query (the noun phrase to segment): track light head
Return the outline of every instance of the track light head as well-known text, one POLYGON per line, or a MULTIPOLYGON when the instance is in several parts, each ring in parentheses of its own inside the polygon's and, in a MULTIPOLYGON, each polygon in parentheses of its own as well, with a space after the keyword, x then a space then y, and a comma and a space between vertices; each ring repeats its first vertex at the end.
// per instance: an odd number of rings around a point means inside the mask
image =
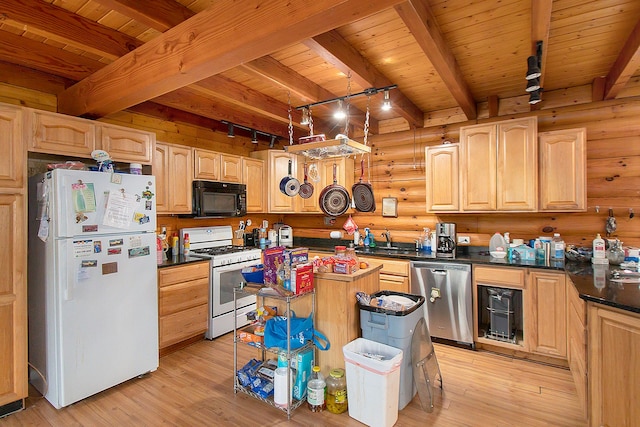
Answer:
POLYGON ((532 92, 540 89, 540 82, 538 78, 533 78, 535 79, 528 80, 527 83, 526 92, 532 92))
POLYGON ((342 120, 346 118, 346 114, 343 108, 343 104, 341 99, 337 101, 338 105, 336 110, 334 113, 334 118, 338 120, 342 120))
POLYGON ((538 88, 540 89, 530 92, 530 95, 529 104, 532 104, 531 105, 539 103, 541 100, 541 94, 542 88, 538 88))
POLYGON ((270 144, 269 143, 269 148, 274 148, 276 141, 277 143, 278 137, 275 135, 271 135, 270 144))
POLYGON ((539 64, 539 61, 537 56, 529 56, 527 62, 528 64, 528 68, 525 79, 529 80, 537 78, 541 77, 541 72, 539 64))
POLYGON ((235 136, 234 129, 234 125, 232 123, 228 123, 228 132, 227 136, 230 138, 234 138, 235 136))
POLYGON ((392 107, 390 99, 389 90, 385 90, 384 93, 384 100, 381 108, 383 111, 387 111, 391 110, 392 107))
POLYGON ((257 136, 257 132, 256 130, 252 130, 252 138, 251 143, 256 144, 258 144, 257 136))
POLYGON ((302 125, 309 125, 310 121, 309 114, 309 108, 307 107, 303 107, 302 110, 302 115, 300 123, 302 125))

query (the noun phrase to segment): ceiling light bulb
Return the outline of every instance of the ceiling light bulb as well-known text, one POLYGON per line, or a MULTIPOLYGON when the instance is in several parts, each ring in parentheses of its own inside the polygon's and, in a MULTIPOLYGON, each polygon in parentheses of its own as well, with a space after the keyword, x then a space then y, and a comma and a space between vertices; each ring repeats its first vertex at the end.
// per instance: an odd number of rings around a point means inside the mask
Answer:
POLYGON ((386 90, 384 92, 384 100, 381 108, 383 111, 387 111, 391 110, 392 106, 390 101, 389 92, 390 91, 386 90))
POLYGON ((309 125, 310 122, 309 117, 309 110, 307 107, 303 107, 302 111, 302 115, 300 123, 302 125, 309 125))
POLYGON ((341 120, 346 118, 346 114, 343 109, 342 104, 342 100, 338 100, 338 107, 336 111, 334 113, 334 118, 338 120, 341 120))
POLYGON ((251 143, 256 144, 258 144, 257 135, 257 134, 256 130, 252 130, 252 138, 251 143))
POLYGON ((227 136, 230 138, 234 138, 235 137, 234 130, 234 125, 230 123, 228 123, 228 132, 227 136))

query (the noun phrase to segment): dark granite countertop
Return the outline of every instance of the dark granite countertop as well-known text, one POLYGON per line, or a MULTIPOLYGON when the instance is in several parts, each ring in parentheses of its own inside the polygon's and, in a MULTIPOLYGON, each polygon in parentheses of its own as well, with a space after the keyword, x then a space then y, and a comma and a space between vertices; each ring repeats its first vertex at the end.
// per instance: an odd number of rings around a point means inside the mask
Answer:
MULTIPOLYGON (((374 248, 357 248, 356 253, 360 256, 404 259, 410 261, 426 261, 449 262, 498 266, 536 268, 563 271, 567 272, 582 299, 633 312, 640 313, 640 283, 618 283, 610 280, 611 271, 618 270, 618 266, 606 266, 594 268, 591 263, 522 261, 510 261, 506 259, 498 259, 490 257, 486 248, 466 247, 454 258, 438 258, 433 254, 425 254, 417 251, 411 245, 399 244, 397 249, 386 249, 384 243, 374 248)), ((350 241, 344 240, 303 238, 294 240, 295 245, 307 247, 311 250, 333 252, 335 244, 348 246, 350 241)))
POLYGON ((162 264, 158 265, 158 268, 164 268, 174 266, 191 263, 196 262, 207 262, 210 260, 202 258, 180 255, 176 258, 170 258, 164 261, 162 264))

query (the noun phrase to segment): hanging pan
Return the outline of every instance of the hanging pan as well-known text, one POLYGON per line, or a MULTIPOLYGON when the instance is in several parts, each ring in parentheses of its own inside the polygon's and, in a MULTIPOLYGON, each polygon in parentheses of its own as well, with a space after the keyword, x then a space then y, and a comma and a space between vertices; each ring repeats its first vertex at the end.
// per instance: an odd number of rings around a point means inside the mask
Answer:
POLYGON ((288 175, 280 180, 280 188, 281 192, 288 196, 293 197, 298 194, 300 188, 300 184, 298 180, 292 176, 292 160, 288 160, 288 175))
POLYGON ((348 191, 341 185, 337 184, 336 171, 336 163, 333 166, 333 184, 328 186, 323 189, 319 197, 319 203, 322 210, 326 215, 334 217, 340 216, 348 210, 350 202, 350 197, 348 191))
POLYGON ((363 182, 364 176, 364 160, 361 158, 361 173, 360 180, 352 186, 352 194, 356 210, 363 212, 374 212, 376 208, 374 196, 371 184, 363 182))
POLYGON ((305 161, 304 166, 304 179, 303 184, 300 185, 299 194, 303 199, 306 199, 311 197, 314 191, 314 188, 312 184, 308 182, 307 169, 307 164, 305 161))

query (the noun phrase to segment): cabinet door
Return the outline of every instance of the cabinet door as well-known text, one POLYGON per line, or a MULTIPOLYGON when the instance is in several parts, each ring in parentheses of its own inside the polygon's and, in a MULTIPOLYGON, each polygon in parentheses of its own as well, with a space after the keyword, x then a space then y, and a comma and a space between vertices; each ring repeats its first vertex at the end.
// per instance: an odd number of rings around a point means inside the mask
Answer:
POLYGON ((169 164, 169 156, 168 152, 169 146, 163 143, 157 142, 155 145, 152 168, 152 172, 156 179, 156 208, 157 214, 161 214, 170 213, 168 197, 169 197, 169 176, 168 172, 169 164))
POLYGON ((25 202, 22 195, 14 194, 2 194, 0 198, 0 233, 1 239, 0 256, 2 260, 3 270, 0 276, 0 338, 0 385, 0 406, 20 400, 27 397, 28 386, 27 381, 27 324, 26 265, 27 261, 26 245, 25 202))
POLYGON ((297 174, 297 161, 296 156, 283 152, 272 151, 270 154, 270 165, 268 182, 269 184, 269 212, 273 212, 290 213, 294 212, 295 201, 295 197, 290 197, 281 192, 280 187, 280 183, 282 179, 288 176, 288 167, 289 161, 292 161, 292 175, 294 178, 297 174))
POLYGON ((529 340, 529 347, 531 352, 546 355, 562 357, 566 357, 567 351, 566 338, 567 334, 566 319, 566 277, 564 273, 552 273, 533 271, 529 275, 528 292, 529 297, 524 303, 527 315, 525 322, 525 332, 529 340))
POLYGON ((539 134, 540 194, 539 207, 540 211, 586 211, 586 128, 565 130, 546 132, 539 134))
POLYGON ((241 160, 241 156, 221 153, 220 160, 221 173, 220 180, 224 182, 230 182, 241 183, 242 181, 241 160))
POLYGON ((28 146, 29 151, 63 155, 85 158, 90 158, 92 153, 96 148, 96 127, 95 122, 59 114, 33 110, 26 110, 28 117, 27 122, 29 123, 28 146))
POLYGON ((25 148, 23 144, 22 131, 23 130, 22 117, 23 112, 18 108, 10 106, 0 105, 0 144, 3 148, 2 156, 0 156, 0 187, 5 188, 22 188, 25 181, 25 148))
POLYGON ((458 144, 448 144, 439 146, 427 147, 425 153, 427 177, 426 178, 426 204, 427 212, 438 211, 459 211, 459 168, 458 164, 459 148, 458 144))
POLYGON ((461 143, 460 148, 461 153, 460 172, 460 178, 462 186, 462 211, 491 211, 496 209, 496 164, 497 160, 496 147, 496 124, 461 127, 460 136, 461 143))
POLYGON ((532 211, 537 209, 537 118, 518 119, 497 124, 497 163, 496 186, 496 209, 502 211, 532 211))
MULTIPOLYGON (((319 195, 322 190, 322 182, 314 182, 309 175, 308 177, 308 181, 313 187, 313 193, 310 198, 305 199, 298 196, 296 211, 303 213, 322 213, 322 212, 319 206, 319 195)), ((324 174, 323 160, 318 160, 308 159, 303 156, 298 156, 298 178, 303 185, 304 180, 304 166, 306 162, 308 170, 313 170, 314 167, 320 177, 324 174)))
POLYGON ((576 388, 578 398, 582 408, 585 419, 587 415, 587 342, 586 315, 586 302, 579 298, 579 294, 573 283, 567 282, 567 357, 576 388))
POLYGON ((110 156, 114 161, 123 162, 131 162, 145 164, 150 164, 152 159, 152 154, 155 143, 155 133, 149 132, 108 124, 102 124, 99 126, 100 138, 100 148, 108 152, 110 156))
POLYGON ((220 153, 207 150, 197 149, 193 149, 194 161, 194 179, 217 181, 220 181, 220 153))
POLYGON ((171 145, 168 148, 169 162, 168 164, 169 188, 168 198, 170 213, 192 213, 192 182, 191 178, 193 174, 192 151, 190 147, 186 147, 171 145))
POLYGON ((589 354, 588 359, 590 426, 636 426, 640 417, 640 407, 637 400, 640 395, 640 319, 639 313, 625 312, 589 302, 588 307, 589 354))
POLYGON ((263 181, 264 171, 264 163, 262 160, 243 157, 242 162, 243 183, 246 185, 247 197, 247 212, 255 212, 260 213, 265 212, 265 185, 263 181))

